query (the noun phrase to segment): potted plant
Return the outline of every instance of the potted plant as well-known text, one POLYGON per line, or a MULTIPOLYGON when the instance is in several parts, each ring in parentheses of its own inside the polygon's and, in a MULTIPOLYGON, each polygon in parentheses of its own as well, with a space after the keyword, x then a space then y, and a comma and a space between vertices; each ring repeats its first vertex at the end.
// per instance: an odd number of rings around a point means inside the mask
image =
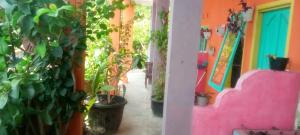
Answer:
POLYGON ((268 56, 269 58, 270 69, 278 71, 285 71, 287 65, 289 61, 289 58, 279 57, 277 57, 273 55, 270 55, 268 56))
POLYGON ((208 39, 211 37, 211 30, 206 26, 202 27, 201 28, 200 33, 203 38, 208 39))
POLYGON ((217 34, 222 37, 223 37, 225 33, 226 27, 225 25, 220 25, 222 26, 218 26, 216 30, 217 34))
MULTIPOLYGON (((100 133, 103 131, 103 133, 113 133, 117 131, 120 125, 122 120, 124 107, 127 103, 127 101, 124 96, 125 96, 126 88, 124 84, 118 84, 122 74, 122 70, 124 69, 121 65, 123 64, 125 55, 129 54, 123 54, 119 52, 112 51, 114 49, 109 49, 110 51, 106 52, 102 52, 100 57, 101 63, 98 67, 91 81, 91 93, 89 98, 87 102, 87 119, 90 129, 104 129, 100 133), (107 60, 107 57, 111 57, 111 61, 107 60)), ((97 130, 93 132, 99 133, 97 130)))
POLYGON ((75 79, 73 70, 80 62, 80 58, 77 58, 77 54, 82 52, 85 48, 85 42, 84 29, 81 25, 79 20, 77 14, 81 14, 72 6, 62 0, 50 1, 11 1, 1 0, 0 7, 4 9, 5 14, 0 14, 0 27, 0 104, 0 135, 12 134, 17 135, 22 134, 29 135, 48 135, 57 134, 64 135, 71 119, 74 113, 81 111, 81 102, 85 95, 85 92, 79 92, 75 86, 75 79), (24 48, 26 41, 28 46, 24 48), (71 29, 71 31, 66 31, 66 29, 71 29))
POLYGON ((211 56, 213 56, 215 52, 215 48, 212 46, 211 45, 208 49, 208 54, 211 56))
POLYGON ((123 25, 119 27, 113 27, 109 25, 109 19, 113 17, 116 9, 122 10, 126 7, 121 0, 117 0, 110 3, 104 0, 100 4, 96 1, 92 0, 86 0, 86 7, 88 15, 87 18, 87 32, 90 36, 88 38, 87 43, 92 45, 87 48, 87 56, 86 65, 87 65, 85 77, 86 81, 86 88, 89 92, 88 97, 85 101, 86 108, 85 129, 86 134, 111 134, 117 131, 121 123, 123 115, 124 106, 126 105, 127 101, 124 96, 125 96, 126 88, 124 84, 118 85, 120 79, 128 69, 124 66, 132 55, 126 47, 128 42, 123 40, 130 39, 123 36, 127 36, 127 29, 129 29, 130 25, 123 25), (117 51, 112 45, 110 35, 114 30, 120 32, 120 46, 117 51), (99 20, 100 25, 94 22, 94 20, 99 20))
POLYGON ((201 93, 200 94, 196 96, 196 105, 198 105, 202 107, 207 106, 209 102, 210 97, 211 98, 210 94, 204 93, 203 92, 201 93))
POLYGON ((156 80, 154 80, 153 85, 153 91, 151 101, 151 106, 153 114, 156 116, 162 117, 163 111, 163 102, 164 96, 165 82, 166 62, 168 42, 168 12, 164 11, 163 10, 160 14, 161 24, 162 22, 162 28, 159 30, 153 32, 151 36, 151 40, 155 42, 156 42, 157 47, 158 49, 160 60, 157 66, 158 76, 156 80))
POLYGON ((164 106, 163 102, 164 98, 165 80, 165 73, 166 72, 162 71, 159 73, 160 79, 159 77, 156 81, 155 79, 154 85, 153 88, 154 86, 154 91, 153 95, 151 99, 151 107, 152 111, 155 116, 162 117, 163 115, 163 104, 164 106))
POLYGON ((240 4, 242 5, 242 12, 241 13, 243 17, 243 21, 248 22, 252 21, 254 9, 252 7, 248 6, 246 2, 243 0, 241 0, 240 4))

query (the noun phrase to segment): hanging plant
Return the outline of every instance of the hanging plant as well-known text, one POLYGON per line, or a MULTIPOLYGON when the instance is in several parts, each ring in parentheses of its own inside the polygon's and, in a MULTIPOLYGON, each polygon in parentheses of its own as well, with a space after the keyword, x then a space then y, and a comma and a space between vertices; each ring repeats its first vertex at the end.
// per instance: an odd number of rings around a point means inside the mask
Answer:
POLYGON ((234 9, 229 9, 229 14, 227 20, 227 28, 228 28, 230 32, 237 34, 241 29, 243 23, 246 22, 250 21, 252 19, 253 9, 247 5, 247 3, 242 0, 241 0, 240 5, 242 6, 242 10, 238 11, 232 10, 234 9), (249 15, 249 17, 247 16, 245 15, 249 15))
POLYGON ((241 17, 239 12, 235 12, 233 9, 229 9, 229 15, 227 19, 227 27, 230 32, 237 34, 241 29, 242 22, 241 17))
POLYGON ((225 25, 221 25, 217 27, 216 31, 219 36, 223 37, 224 35, 226 30, 226 26, 225 25))
POLYGON ((209 39, 211 36, 211 32, 213 31, 206 26, 203 27, 201 27, 200 33, 202 38, 207 39, 209 39))
POLYGON ((248 6, 248 4, 243 0, 241 0, 240 5, 242 5, 242 9, 241 13, 243 18, 243 21, 248 22, 250 22, 252 20, 253 16, 254 9, 252 7, 248 6))

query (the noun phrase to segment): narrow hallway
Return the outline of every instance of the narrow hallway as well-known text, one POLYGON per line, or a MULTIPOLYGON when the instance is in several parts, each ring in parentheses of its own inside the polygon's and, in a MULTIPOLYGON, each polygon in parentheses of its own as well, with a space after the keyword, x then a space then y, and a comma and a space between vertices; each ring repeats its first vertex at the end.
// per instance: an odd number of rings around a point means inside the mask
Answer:
POLYGON ((151 92, 150 87, 146 88, 145 89, 144 83, 145 73, 141 70, 133 70, 128 73, 128 79, 129 81, 127 85, 126 83, 127 88, 126 99, 128 100, 128 104, 125 106, 123 118, 120 128, 118 132, 116 135, 161 135, 162 118, 157 117, 153 116, 151 108, 151 92))

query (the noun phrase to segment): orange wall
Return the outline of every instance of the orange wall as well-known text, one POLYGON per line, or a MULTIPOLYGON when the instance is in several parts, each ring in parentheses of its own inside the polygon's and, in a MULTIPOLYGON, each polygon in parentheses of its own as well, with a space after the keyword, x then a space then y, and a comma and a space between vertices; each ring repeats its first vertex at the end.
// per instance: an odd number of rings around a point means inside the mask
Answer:
MULTIPOLYGON (((133 21, 134 15, 135 17, 134 7, 133 2, 132 4, 131 0, 124 0, 124 2, 127 6, 128 5, 126 9, 122 10, 123 11, 117 10, 115 12, 115 16, 111 19, 110 24, 114 26, 118 27, 121 25, 121 21, 123 25, 131 23, 130 21, 133 21), (121 16, 122 14, 122 18, 121 16)), ((110 35, 112 39, 112 45, 115 50, 118 51, 120 46, 120 33, 117 31, 113 32, 110 35)), ((133 42, 133 38, 132 34, 133 32, 133 28, 131 27, 130 31, 131 35, 128 40, 128 50, 132 51, 133 42)), ((123 65, 125 69, 130 69, 131 67, 131 63, 132 59, 130 58, 127 59, 128 63, 123 65)), ((122 74, 121 80, 124 82, 128 82, 128 80, 126 74, 127 70, 125 70, 122 74)), ((119 82, 113 82, 116 84, 119 82)), ((133 27, 133 24, 132 25, 133 27)))
MULTIPOLYGON (((121 23, 121 20, 125 25, 128 21, 132 20, 135 14, 134 11, 134 5, 131 4, 130 0, 124 0, 124 3, 129 6, 125 9, 121 11, 120 10, 117 10, 113 13, 115 13, 115 16, 110 20, 111 25, 119 27, 121 23), (122 11, 122 21, 121 18, 121 13, 122 11)), ((114 49, 118 50, 119 46, 120 39, 119 32, 111 32, 112 42, 114 49)), ((132 50, 132 40, 133 42, 132 35, 129 39, 129 49, 132 50)))
POLYGON ((292 24, 291 37, 290 42, 289 55, 288 55, 290 59, 290 63, 289 68, 290 70, 296 72, 300 72, 300 37, 300 0, 295 0, 294 7, 294 12, 292 24))
MULTIPOLYGON (((215 30, 219 25, 226 24, 229 9, 232 8, 238 11, 241 7, 239 4, 240 0, 204 0, 201 26, 208 26, 213 31, 211 37, 208 42, 208 47, 214 47, 216 51, 214 56, 209 56, 208 61, 209 61, 208 70, 208 76, 210 75, 221 44, 223 38, 217 35, 215 30)), ((300 52, 299 54, 300 48, 300 0, 295 0, 295 5, 292 24, 292 29, 291 34, 290 45, 288 57, 290 58, 290 63, 288 68, 292 71, 300 72, 300 52)), ((249 71, 250 56, 252 43, 253 27, 255 21, 255 17, 254 20, 248 23, 245 36, 244 45, 244 50, 242 70, 243 73, 249 71)), ((249 5, 254 8, 258 5, 268 3, 276 0, 246 0, 249 5)), ((206 90, 210 93, 216 93, 212 96, 214 97, 218 94, 214 89, 209 86, 206 81, 206 90)), ((214 98, 210 101, 213 102, 214 98)), ((207 77, 207 82, 209 77, 207 77)))

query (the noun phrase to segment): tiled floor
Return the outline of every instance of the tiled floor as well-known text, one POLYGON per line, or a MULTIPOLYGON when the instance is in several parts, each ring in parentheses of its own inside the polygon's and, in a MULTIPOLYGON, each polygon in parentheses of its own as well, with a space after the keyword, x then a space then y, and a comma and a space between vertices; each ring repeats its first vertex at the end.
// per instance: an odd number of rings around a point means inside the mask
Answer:
POLYGON ((150 101, 151 93, 150 89, 146 89, 144 85, 144 79, 145 73, 140 70, 133 70, 128 73, 129 84, 128 82, 127 87, 126 99, 128 100, 128 104, 125 107, 123 118, 120 129, 116 135, 161 135, 162 118, 154 117, 151 111, 150 101))

